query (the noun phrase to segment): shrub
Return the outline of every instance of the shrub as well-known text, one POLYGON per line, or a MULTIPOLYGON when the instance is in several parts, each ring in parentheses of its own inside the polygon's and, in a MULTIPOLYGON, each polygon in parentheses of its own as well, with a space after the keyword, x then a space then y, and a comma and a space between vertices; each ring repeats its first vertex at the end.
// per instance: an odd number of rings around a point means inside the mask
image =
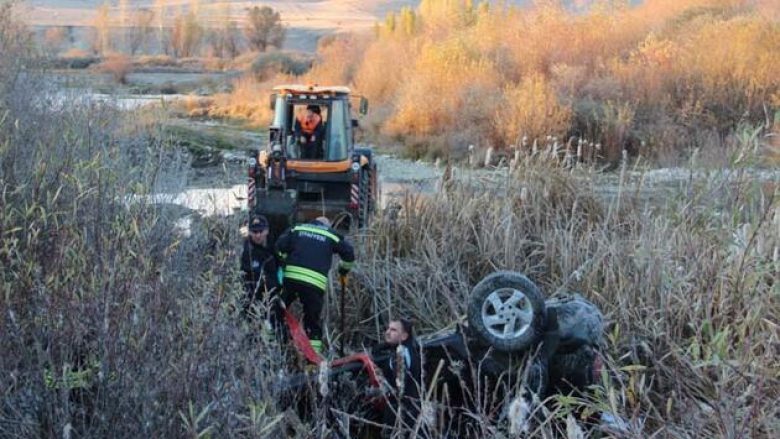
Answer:
POLYGON ((273 114, 268 105, 268 101, 266 97, 271 86, 269 83, 257 83, 253 78, 243 77, 233 81, 233 90, 228 94, 216 95, 204 114, 212 117, 234 119, 245 121, 256 127, 265 127, 270 124, 273 114))
POLYGON ((336 37, 326 44, 319 45, 317 53, 317 61, 312 67, 301 79, 305 83, 315 83, 323 85, 342 85, 352 83, 359 63, 367 44, 363 35, 343 34, 336 37))
POLYGON ((531 141, 542 138, 551 134, 565 134, 570 124, 571 109, 558 101, 556 91, 546 79, 540 73, 526 76, 520 84, 508 86, 504 91, 502 104, 496 112, 495 123, 505 145, 519 145, 522 138, 526 137, 531 141))
POLYGON ((171 190, 183 158, 162 139, 159 124, 127 126, 127 120, 110 108, 76 96, 48 95, 44 77, 35 70, 22 34, 9 35, 4 6, 0 8, 0 166, 0 262, 3 268, 0 274, 0 388, 0 436, 18 438, 49 436, 105 437, 174 436, 212 431, 223 437, 250 433, 257 437, 278 437, 280 418, 271 400, 256 393, 266 374, 281 365, 261 362, 283 358, 281 353, 270 355, 256 343, 241 343, 248 330, 237 325, 230 313, 241 287, 233 270, 237 224, 228 219, 196 221, 187 240, 176 229, 173 222, 181 216, 181 210, 144 202, 144 194, 171 190), (213 404, 216 393, 223 402, 213 404))
POLYGON ((434 135, 455 130, 463 124, 460 114, 465 114, 472 110, 467 104, 470 89, 489 89, 497 87, 498 78, 491 62, 470 50, 463 39, 455 38, 441 43, 432 43, 422 48, 409 77, 405 78, 399 90, 396 105, 396 113, 386 126, 387 133, 402 135, 434 135))
POLYGON ((269 53, 263 53, 259 54, 251 66, 251 71, 254 76, 259 82, 263 82, 272 76, 278 74, 299 76, 303 74, 311 68, 311 60, 304 56, 279 52, 273 52, 269 53))
POLYGON ((53 68, 84 69, 100 61, 99 57, 91 55, 81 49, 71 48, 61 54, 55 58, 47 59, 47 64, 53 68))
POLYGON ((132 70, 133 65, 129 57, 122 54, 113 54, 106 56, 102 62, 96 66, 96 69, 101 72, 110 74, 117 83, 123 84, 127 84, 127 76, 132 70))
POLYGON ((139 67, 178 67, 179 64, 176 59, 171 56, 167 55, 140 55, 142 56, 135 57, 134 60, 135 65, 139 67))

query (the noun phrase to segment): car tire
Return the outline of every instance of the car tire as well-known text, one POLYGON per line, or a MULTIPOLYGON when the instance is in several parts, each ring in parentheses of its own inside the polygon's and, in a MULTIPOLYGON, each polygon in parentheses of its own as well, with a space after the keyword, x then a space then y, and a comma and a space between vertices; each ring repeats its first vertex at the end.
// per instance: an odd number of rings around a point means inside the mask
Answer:
POLYGON ((545 311, 544 297, 536 284, 520 273, 507 271, 492 273, 480 281, 471 292, 468 305, 468 319, 471 330, 484 342, 503 352, 513 352, 526 350, 534 346, 542 336, 545 311))

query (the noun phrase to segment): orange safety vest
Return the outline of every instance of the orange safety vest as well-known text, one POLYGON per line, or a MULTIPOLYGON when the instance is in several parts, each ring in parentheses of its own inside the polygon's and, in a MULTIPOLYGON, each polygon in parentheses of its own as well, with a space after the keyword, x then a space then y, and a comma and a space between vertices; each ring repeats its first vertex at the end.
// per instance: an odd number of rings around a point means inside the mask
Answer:
POLYGON ((302 132, 307 135, 313 135, 317 127, 321 121, 321 117, 315 113, 310 114, 305 114, 298 118, 298 121, 300 125, 302 132))

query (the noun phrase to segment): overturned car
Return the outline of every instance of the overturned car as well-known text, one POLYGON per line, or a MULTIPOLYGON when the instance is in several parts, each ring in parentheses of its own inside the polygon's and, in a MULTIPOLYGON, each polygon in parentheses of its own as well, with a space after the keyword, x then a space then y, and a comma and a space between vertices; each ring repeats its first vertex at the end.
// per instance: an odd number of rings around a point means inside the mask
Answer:
MULTIPOLYGON (((605 320, 596 306, 580 296, 546 300, 538 287, 522 273, 503 271, 488 275, 475 286, 469 297, 467 322, 453 331, 417 337, 417 345, 422 363, 421 383, 415 395, 419 398, 419 421, 407 422, 405 437, 481 437, 491 433, 488 426, 500 421, 525 423, 531 415, 531 407, 557 391, 566 394, 584 392, 599 379, 602 361, 599 352, 605 320)), ((328 393, 328 403, 334 405, 331 426, 337 437, 378 437, 388 410, 388 395, 395 391, 391 377, 383 377, 379 366, 388 362, 397 351, 386 346, 326 362, 310 349, 308 341, 290 313, 285 314, 295 346, 307 360, 320 366, 319 371, 285 378, 278 388, 280 393, 300 396, 306 387, 321 396, 328 393)))

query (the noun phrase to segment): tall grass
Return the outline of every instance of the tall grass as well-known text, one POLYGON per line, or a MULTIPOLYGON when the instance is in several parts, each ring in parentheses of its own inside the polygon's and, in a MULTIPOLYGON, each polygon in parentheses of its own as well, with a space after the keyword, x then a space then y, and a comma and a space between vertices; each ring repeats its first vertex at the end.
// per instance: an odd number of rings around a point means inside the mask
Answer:
MULTIPOLYGON (((464 315, 469 288, 485 275, 497 269, 519 270, 529 275, 549 296, 576 290, 599 305, 609 319, 606 351, 614 374, 602 383, 594 401, 574 403, 617 412, 631 422, 630 437, 774 437, 780 430, 776 401, 780 394, 777 348, 780 332, 775 318, 780 310, 777 279, 780 268, 780 190, 776 181, 765 185, 743 172, 716 173, 668 188, 653 188, 649 201, 644 195, 643 178, 629 179, 627 170, 613 191, 604 192, 589 183, 589 176, 555 170, 528 162, 523 170, 475 190, 472 183, 435 198, 408 199, 400 217, 381 220, 363 236, 364 253, 360 259, 361 286, 354 294, 352 306, 386 319, 388 314, 412 316, 423 331, 446 327, 464 315)), ((558 397, 553 416, 565 416, 572 400, 558 397)), ((372 322, 367 321, 366 331, 376 331, 372 322)))
POLYGON ((179 154, 167 146, 159 124, 128 130, 128 120, 110 108, 80 98, 47 91, 45 78, 39 75, 24 28, 16 26, 4 6, 0 10, 0 136, 0 267, 0 437, 192 437, 244 435, 259 437, 276 436, 277 408, 261 396, 266 378, 278 371, 280 355, 269 356, 262 342, 245 343, 246 332, 232 314, 241 289, 235 274, 237 224, 229 219, 195 221, 190 236, 177 233, 173 223, 182 213, 174 208, 127 202, 136 195, 166 189, 181 171, 179 154))

